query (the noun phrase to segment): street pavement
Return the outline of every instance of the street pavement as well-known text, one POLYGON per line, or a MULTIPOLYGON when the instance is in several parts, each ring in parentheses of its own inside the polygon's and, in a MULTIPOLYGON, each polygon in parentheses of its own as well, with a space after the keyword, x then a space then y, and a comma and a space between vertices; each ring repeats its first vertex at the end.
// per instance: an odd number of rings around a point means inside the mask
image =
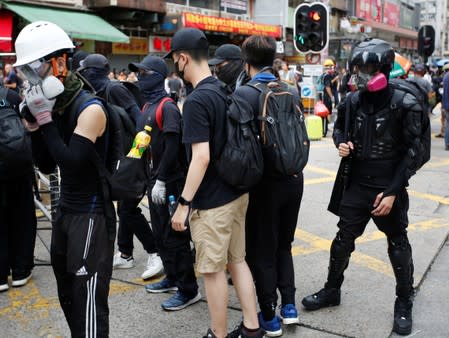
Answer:
MULTIPOLYGON (((322 288, 326 278, 330 244, 337 230, 337 218, 326 210, 339 160, 330 136, 320 141, 312 142, 309 163, 305 170, 305 187, 293 249, 297 291, 296 301, 300 314, 300 325, 284 328, 284 337, 326 338, 331 337, 397 337, 392 333, 393 309, 395 297, 395 280, 388 258, 386 238, 370 222, 363 237, 358 240, 342 288, 342 302, 340 306, 307 313, 301 306, 301 298, 322 288)), ((449 338, 448 316, 449 312, 449 270, 447 264, 449 257, 449 244, 447 240, 449 232, 449 152, 445 151, 443 139, 432 138, 432 160, 410 180, 409 236, 412 245, 415 265, 415 285, 417 291, 414 309, 414 326, 410 337, 449 338)), ((147 283, 140 279, 147 257, 139 242, 135 239, 135 268, 114 271, 109 300, 110 308, 110 337, 193 338, 203 337, 208 327, 208 314, 203 282, 199 277, 200 290, 204 298, 198 303, 179 312, 164 312, 159 305, 169 294, 147 294, 143 286, 147 283)), ((57 299, 55 279, 49 262, 49 249, 51 233, 48 222, 41 218, 36 242, 35 259, 37 265, 34 270, 32 279, 25 287, 12 289, 0 294, 0 337, 70 337, 69 331, 57 299)), ((230 298, 228 311, 229 329, 240 323, 242 314, 234 291, 230 286, 230 298)), ((438 109, 432 119, 433 134, 438 133, 439 123, 438 109)), ((143 203, 142 209, 148 215, 147 204, 143 203)))

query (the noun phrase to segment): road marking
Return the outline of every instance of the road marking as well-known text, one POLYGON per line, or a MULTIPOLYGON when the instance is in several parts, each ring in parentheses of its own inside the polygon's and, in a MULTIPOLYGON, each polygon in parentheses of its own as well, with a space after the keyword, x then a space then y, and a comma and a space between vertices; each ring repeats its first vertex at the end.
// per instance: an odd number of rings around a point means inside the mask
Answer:
POLYGON ((449 198, 443 197, 437 195, 426 193, 422 193, 412 190, 408 190, 409 195, 420 198, 425 199, 431 200, 445 205, 449 205, 449 198))

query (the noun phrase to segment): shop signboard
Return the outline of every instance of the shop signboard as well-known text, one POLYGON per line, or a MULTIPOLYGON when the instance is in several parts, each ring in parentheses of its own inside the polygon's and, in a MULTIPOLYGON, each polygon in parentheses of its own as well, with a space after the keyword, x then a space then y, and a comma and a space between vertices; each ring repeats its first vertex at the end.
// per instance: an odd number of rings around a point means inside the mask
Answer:
POLYGON ((149 46, 148 39, 143 37, 130 37, 130 44, 122 43, 112 43, 112 54, 119 55, 119 54, 126 55, 147 55, 149 50, 149 46))
POLYGON ((271 36, 275 38, 281 38, 281 26, 275 25, 262 24, 251 22, 218 17, 204 15, 200 14, 185 12, 183 15, 183 23, 185 27, 190 27, 197 28, 201 30, 246 35, 256 35, 271 36))
POLYGON ((384 17, 383 22, 388 25, 392 26, 397 27, 399 26, 400 16, 400 9, 399 4, 395 1, 391 0, 387 0, 384 4, 384 17))
POLYGON ((149 41, 149 52, 152 53, 161 53, 165 54, 169 52, 170 51, 171 41, 171 37, 163 36, 150 36, 149 41))

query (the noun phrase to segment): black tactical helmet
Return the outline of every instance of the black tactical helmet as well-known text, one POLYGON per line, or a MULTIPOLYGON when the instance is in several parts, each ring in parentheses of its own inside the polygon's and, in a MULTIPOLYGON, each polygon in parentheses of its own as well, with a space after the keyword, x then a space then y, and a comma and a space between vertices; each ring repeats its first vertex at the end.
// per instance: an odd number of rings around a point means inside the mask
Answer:
POLYGON ((393 67, 395 56, 394 51, 390 44, 383 40, 370 38, 364 40, 354 47, 351 55, 350 62, 351 71, 356 66, 360 67, 367 66, 372 66, 376 71, 378 70, 385 74, 388 80, 389 74, 393 67))

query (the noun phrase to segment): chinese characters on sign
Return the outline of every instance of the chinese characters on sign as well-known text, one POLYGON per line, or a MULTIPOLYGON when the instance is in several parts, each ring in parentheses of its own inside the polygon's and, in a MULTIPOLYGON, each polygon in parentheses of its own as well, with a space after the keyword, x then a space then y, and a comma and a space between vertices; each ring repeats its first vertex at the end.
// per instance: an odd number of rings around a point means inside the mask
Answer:
POLYGON ((224 18, 203 15, 192 13, 183 13, 184 26, 196 28, 203 30, 232 33, 244 35, 251 35, 253 34, 258 35, 271 36, 275 38, 281 37, 281 27, 276 25, 272 25, 260 24, 246 21, 242 21, 224 18))
POLYGON ((171 39, 170 37, 164 36, 150 36, 149 41, 150 41, 149 48, 149 52, 152 53, 167 53, 170 51, 171 39))
POLYGON ((130 42, 129 44, 123 43, 112 43, 112 53, 115 54, 138 55, 147 55, 149 50, 148 42, 148 38, 138 37, 130 37, 130 42))

